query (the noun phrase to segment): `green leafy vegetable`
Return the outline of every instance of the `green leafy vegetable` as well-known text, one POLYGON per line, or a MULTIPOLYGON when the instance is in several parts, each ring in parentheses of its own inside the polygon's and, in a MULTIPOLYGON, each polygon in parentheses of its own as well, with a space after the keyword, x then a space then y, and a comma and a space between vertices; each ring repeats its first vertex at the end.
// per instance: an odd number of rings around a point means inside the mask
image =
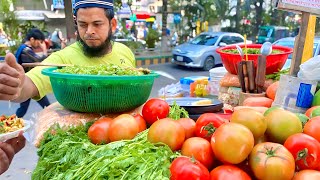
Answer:
POLYGON ((181 118, 189 118, 189 114, 188 113, 184 108, 179 106, 176 102, 175 100, 170 108, 168 117, 173 119, 176 120, 180 119, 181 118))
MULTIPOLYGON (((260 52, 260 48, 247 48, 248 53, 247 54, 261 54, 260 52)), ((239 53, 237 49, 225 49, 227 50, 222 50, 222 52, 230 53, 234 54, 238 54, 239 53)), ((278 54, 283 52, 279 50, 272 50, 271 54, 278 54)), ((246 51, 245 48, 242 48, 243 53, 246 54, 246 51)))
POLYGON ((132 140, 125 140, 113 142, 105 145, 94 145, 88 140, 87 133, 88 125, 77 127, 65 131, 60 128, 55 128, 55 135, 51 135, 51 130, 45 134, 45 137, 38 151, 39 159, 38 163, 32 175, 32 179, 51 179, 71 180, 76 179, 119 179, 130 180, 134 179, 149 180, 169 180, 170 176, 169 167, 173 159, 179 155, 179 153, 175 153, 166 145, 161 143, 153 144, 147 141, 147 136, 148 130, 144 131, 139 134, 132 140))
POLYGON ((72 66, 67 66, 60 69, 55 70, 56 72, 72 74, 77 74, 96 75, 114 75, 112 76, 118 75, 116 76, 127 75, 137 76, 140 75, 149 74, 150 72, 150 70, 141 68, 121 67, 117 65, 111 64, 100 64, 102 65, 90 66, 76 66, 78 65, 72 66))
POLYGON ((281 74, 288 74, 289 72, 289 68, 287 69, 281 70, 278 72, 272 74, 266 75, 266 79, 272 79, 277 81, 281 80, 280 79, 281 74))

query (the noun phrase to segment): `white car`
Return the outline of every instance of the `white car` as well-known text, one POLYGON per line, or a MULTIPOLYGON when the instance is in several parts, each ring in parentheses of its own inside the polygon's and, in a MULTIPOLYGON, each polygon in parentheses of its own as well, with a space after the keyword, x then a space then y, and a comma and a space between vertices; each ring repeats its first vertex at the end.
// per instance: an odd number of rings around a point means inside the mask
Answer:
MULTIPOLYGON (((277 45, 284 46, 292 48, 294 48, 295 37, 287 37, 278 40, 273 43, 273 45, 277 45)), ((313 57, 320 55, 320 37, 316 37, 314 38, 313 49, 313 57)), ((290 68, 291 64, 292 54, 290 54, 285 64, 282 69, 286 69, 290 68)))
MULTIPOLYGON (((175 47, 172 52, 173 54, 172 63, 183 66, 201 68, 204 70, 209 70, 213 68, 217 64, 221 64, 221 57, 216 51, 217 48, 222 47, 229 45, 240 44, 244 44, 244 38, 241 34, 237 33, 227 32, 205 32, 200 34, 194 38, 190 41, 175 47)), ((247 44, 252 44, 252 41, 247 40, 247 44)))

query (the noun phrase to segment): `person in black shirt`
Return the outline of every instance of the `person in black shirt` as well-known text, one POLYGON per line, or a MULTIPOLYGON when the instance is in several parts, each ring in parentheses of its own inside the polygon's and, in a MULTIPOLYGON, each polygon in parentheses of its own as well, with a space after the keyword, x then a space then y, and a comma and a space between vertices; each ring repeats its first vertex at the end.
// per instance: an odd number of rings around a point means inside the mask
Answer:
MULTIPOLYGON (((27 33, 26 38, 24 43, 20 45, 15 55, 17 60, 19 64, 26 63, 40 62, 46 58, 47 56, 46 47, 44 42, 45 38, 44 34, 38 29, 34 28, 27 33), (39 48, 43 50, 42 55, 38 55, 34 50, 39 48)), ((20 102, 20 106, 17 110, 16 113, 17 117, 23 117, 26 113, 30 103, 31 98, 26 101, 21 103, 20 102)), ((37 101, 42 107, 43 108, 50 105, 50 103, 47 97, 45 95, 41 100, 37 101)), ((25 72, 29 72, 30 68, 24 68, 25 72)))

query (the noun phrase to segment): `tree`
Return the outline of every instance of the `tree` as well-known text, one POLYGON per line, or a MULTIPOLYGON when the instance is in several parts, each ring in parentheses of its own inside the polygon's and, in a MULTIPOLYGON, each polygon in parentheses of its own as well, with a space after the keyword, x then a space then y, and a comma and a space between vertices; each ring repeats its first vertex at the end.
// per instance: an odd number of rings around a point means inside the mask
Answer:
POLYGON ((265 12, 263 8, 263 6, 264 0, 257 0, 253 1, 253 3, 255 7, 255 15, 254 17, 255 21, 254 25, 253 34, 257 34, 260 26, 261 26, 262 22, 262 19, 265 12))
POLYGON ((171 8, 174 13, 179 13, 182 11, 180 10, 185 10, 185 17, 187 20, 187 25, 182 25, 185 27, 192 27, 190 31, 195 28, 195 24, 199 19, 202 23, 203 22, 207 21, 209 26, 220 24, 221 21, 230 18, 229 14, 231 10, 229 7, 229 1, 213 0, 179 0, 169 0, 169 4, 171 8))
POLYGON ((3 24, 5 32, 13 39, 18 39, 19 29, 16 27, 19 27, 19 23, 15 15, 14 11, 10 11, 10 5, 17 3, 16 2, 16 0, 1 0, 0 9, 0 21, 3 21, 3 24), (16 28, 13 28, 14 27, 16 28))
POLYGON ((240 17, 241 9, 241 0, 237 0, 236 10, 235 23, 235 28, 236 30, 240 29, 240 25, 241 15, 240 17))
POLYGON ((75 26, 73 17, 73 13, 72 4, 70 0, 65 0, 64 3, 65 19, 66 27, 66 31, 67 35, 66 36, 69 41, 70 39, 75 37, 75 26))

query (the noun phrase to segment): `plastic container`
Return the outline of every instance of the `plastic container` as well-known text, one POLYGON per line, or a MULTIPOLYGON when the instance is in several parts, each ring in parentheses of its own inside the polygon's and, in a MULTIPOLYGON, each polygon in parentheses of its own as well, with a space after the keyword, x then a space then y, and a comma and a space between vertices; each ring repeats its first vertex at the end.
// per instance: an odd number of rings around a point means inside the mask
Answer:
MULTIPOLYGON (((268 55, 266 61, 266 74, 271 74, 275 72, 279 72, 279 70, 281 70, 285 63, 288 57, 293 51, 293 49, 284 46, 280 46, 272 45, 272 49, 275 50, 279 50, 283 52, 281 53, 268 55)), ((242 60, 241 59, 240 55, 237 53, 229 53, 223 52, 223 50, 232 49, 236 49, 236 45, 232 45, 228 46, 219 48, 216 50, 218 54, 220 54, 222 62, 227 71, 232 74, 237 74, 237 63, 242 60)), ((259 54, 248 54, 248 59, 254 61, 254 67, 257 68, 257 61, 259 54)), ((249 44, 248 43, 247 48, 255 48, 260 49, 262 45, 263 44, 249 44)), ((242 48, 244 48, 244 45, 238 45, 242 48)))
POLYGON ((219 95, 220 84, 220 80, 224 77, 227 72, 227 71, 224 67, 220 67, 218 68, 214 68, 210 70, 209 71, 210 75, 209 82, 209 89, 210 87, 209 93, 210 95, 217 96, 219 95))
POLYGON ((190 84, 194 82, 193 80, 189 79, 181 78, 180 80, 180 84, 182 91, 184 97, 189 97, 190 95, 190 84))
POLYGON ((57 68, 48 68, 42 70, 42 74, 49 76, 53 91, 56 98, 59 103, 66 108, 74 111, 81 112, 106 113, 125 112, 136 108, 142 105, 149 97, 153 84, 155 78, 160 75, 153 73, 147 75, 135 76, 115 76, 93 75, 83 75, 54 72, 57 68))
POLYGON ((316 81, 301 79, 300 78, 287 75, 281 75, 279 85, 274 102, 273 102, 272 106, 278 106, 295 113, 304 113, 307 109, 311 107, 312 102, 314 94, 316 90, 317 85, 317 81, 316 81))
POLYGON ((190 85, 194 82, 198 80, 207 80, 210 78, 206 76, 191 76, 189 77, 184 77, 180 79, 180 83, 184 96, 187 97, 192 96, 190 95, 194 93, 190 93, 194 91, 194 87, 191 91, 191 87, 190 85))

